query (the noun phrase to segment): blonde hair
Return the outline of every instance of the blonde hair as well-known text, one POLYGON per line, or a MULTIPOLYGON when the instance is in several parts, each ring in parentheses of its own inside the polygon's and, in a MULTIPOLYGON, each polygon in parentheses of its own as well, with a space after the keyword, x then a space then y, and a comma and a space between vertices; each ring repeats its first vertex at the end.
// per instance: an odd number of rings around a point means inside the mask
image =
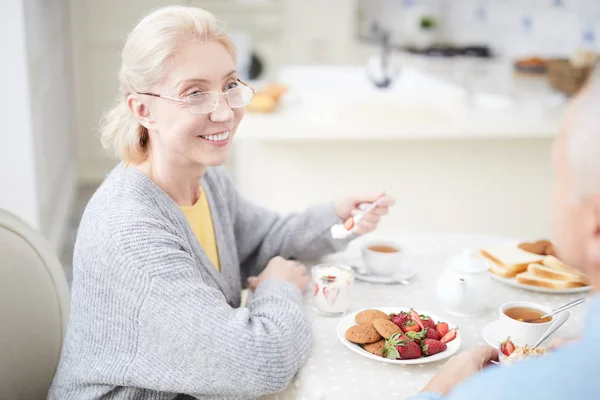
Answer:
POLYGON ((141 20, 128 36, 122 51, 122 62, 118 76, 120 87, 120 92, 115 106, 103 115, 101 122, 101 142, 104 147, 113 151, 122 160, 134 163, 143 162, 148 157, 149 139, 148 131, 131 113, 127 104, 127 97, 133 93, 147 91, 149 87, 161 81, 167 72, 169 62, 178 51, 191 41, 204 41, 215 40, 222 43, 235 60, 235 47, 226 33, 224 26, 214 15, 202 9, 182 6, 168 6, 154 11, 141 20))

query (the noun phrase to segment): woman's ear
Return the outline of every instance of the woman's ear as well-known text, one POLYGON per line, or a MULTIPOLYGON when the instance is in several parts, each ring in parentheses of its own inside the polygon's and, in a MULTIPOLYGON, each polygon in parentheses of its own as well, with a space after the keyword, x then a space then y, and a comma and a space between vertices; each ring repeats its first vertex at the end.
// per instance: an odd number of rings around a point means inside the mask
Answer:
POLYGON ((151 117, 150 109, 146 103, 142 101, 136 96, 130 94, 127 98, 127 104, 129 109, 132 114, 138 121, 144 127, 149 130, 151 129, 154 121, 151 117))

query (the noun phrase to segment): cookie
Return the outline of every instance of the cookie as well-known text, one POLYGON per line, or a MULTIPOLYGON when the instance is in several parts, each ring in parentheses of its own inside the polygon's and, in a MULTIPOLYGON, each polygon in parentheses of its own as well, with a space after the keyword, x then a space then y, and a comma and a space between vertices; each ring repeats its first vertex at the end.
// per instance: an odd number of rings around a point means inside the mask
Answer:
POLYGON ((374 325, 366 324, 364 325, 355 325, 348 329, 345 333, 345 338, 349 341, 358 344, 364 344, 373 343, 381 339, 381 336, 373 326, 374 325))
POLYGON ((377 319, 373 321, 373 325, 377 332, 385 339, 387 339, 396 333, 402 333, 401 329, 395 324, 389 320, 385 319, 377 319))
POLYGON ((390 319, 389 315, 381 311, 374 309, 369 309, 358 313, 355 317, 355 321, 359 324, 370 324, 376 319, 390 319))
POLYGON ((382 356, 382 351, 385 345, 386 341, 383 339, 373 343, 367 344, 365 344, 363 348, 370 353, 371 353, 378 356, 382 356))

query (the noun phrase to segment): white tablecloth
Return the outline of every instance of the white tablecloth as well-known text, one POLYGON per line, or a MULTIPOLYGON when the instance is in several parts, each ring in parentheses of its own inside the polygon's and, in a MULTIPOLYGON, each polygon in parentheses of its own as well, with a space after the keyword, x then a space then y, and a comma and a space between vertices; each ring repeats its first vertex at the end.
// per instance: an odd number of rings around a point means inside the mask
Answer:
MULTIPOLYGON (((407 366, 389 364, 368 359, 348 350, 336 337, 336 327, 341 317, 324 317, 312 309, 311 294, 307 293, 305 300, 305 308, 312 325, 314 336, 313 347, 309 358, 285 392, 264 397, 269 400, 282 399, 316 400, 321 399, 391 399, 398 400, 405 399, 421 390, 445 362, 407 366)), ((437 300, 435 285, 446 257, 466 249, 479 249, 482 245, 511 242, 515 239, 478 235, 411 235, 405 236, 384 237, 396 241, 411 257, 419 271, 409 286, 377 284, 356 281, 353 306, 349 312, 380 306, 411 306, 418 310, 430 312, 459 325, 462 341, 461 350, 486 345, 480 333, 485 325, 497 319, 499 306, 506 301, 531 301, 553 307, 557 307, 570 301, 590 294, 564 295, 542 294, 506 286, 500 282, 493 281, 493 300, 488 311, 476 318, 462 319, 445 313, 437 300)), ((581 329, 587 307, 585 303, 571 310, 571 318, 555 333, 554 337, 577 335, 581 329)), ((346 252, 328 258, 351 259, 360 256, 360 239, 351 244, 346 252)))

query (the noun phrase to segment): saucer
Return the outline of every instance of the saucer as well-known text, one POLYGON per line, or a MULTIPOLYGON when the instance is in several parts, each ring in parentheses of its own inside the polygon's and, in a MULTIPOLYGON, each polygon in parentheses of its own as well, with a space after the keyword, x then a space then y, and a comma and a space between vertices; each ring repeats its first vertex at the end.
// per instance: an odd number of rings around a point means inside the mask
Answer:
MULTIPOLYGON (((501 321, 497 320, 491 322, 484 326, 481 333, 482 337, 487 344, 495 348, 498 348, 500 344, 508 338, 510 334, 502 329, 501 321)), ((557 323, 561 324, 565 321, 569 319, 570 315, 570 311, 564 311, 557 315, 555 324, 557 323)), ((522 343, 512 340, 516 346, 522 346, 527 343, 522 343)), ((552 339, 551 335, 544 343, 549 343, 552 339)), ((550 329, 555 325, 552 324, 549 329, 550 329)))
POLYGON ((393 284, 400 283, 404 280, 408 280, 412 278, 416 275, 416 269, 412 269, 411 271, 405 271, 401 274, 399 274, 392 276, 381 276, 370 274, 364 270, 364 264, 362 259, 354 259, 350 260, 347 260, 347 262, 354 272, 355 276, 355 279, 370 283, 389 284, 393 284))

